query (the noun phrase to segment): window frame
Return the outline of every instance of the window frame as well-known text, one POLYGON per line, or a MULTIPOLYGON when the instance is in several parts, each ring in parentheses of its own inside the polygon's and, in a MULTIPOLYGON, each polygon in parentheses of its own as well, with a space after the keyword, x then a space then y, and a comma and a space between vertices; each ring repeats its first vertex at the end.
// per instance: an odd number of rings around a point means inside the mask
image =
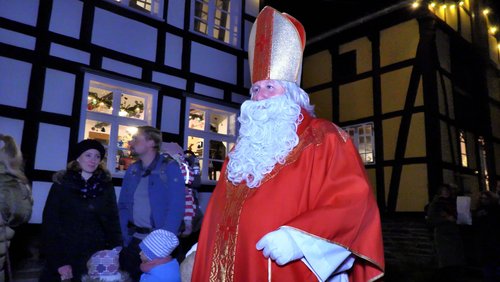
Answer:
POLYGON ((459 136, 458 140, 459 142, 460 160, 460 165, 463 167, 469 167, 469 157, 467 153, 467 137, 465 131, 461 130, 459 130, 459 136))
MULTIPOLYGON (((110 172, 112 176, 122 178, 125 172, 115 172, 116 161, 111 158, 117 155, 118 149, 118 141, 119 125, 136 127, 144 125, 149 125, 154 127, 156 123, 156 117, 158 98, 158 90, 156 89, 98 75, 86 73, 84 79, 80 117, 80 124, 78 134, 78 141, 84 140, 87 119, 97 120, 110 123, 112 134, 109 134, 109 143, 106 149, 106 161, 104 165, 110 172), (87 100, 90 86, 96 86, 121 92, 113 95, 119 96, 123 93, 130 95, 137 96, 145 99, 144 106, 144 120, 119 116, 117 110, 113 110, 111 114, 89 111, 87 108, 87 100)), ((113 98, 113 109, 117 108, 122 100, 113 98)))
MULTIPOLYGON (((128 10, 135 11, 135 12, 149 16, 153 18, 164 20, 163 15, 163 13, 165 2, 164 0, 151 0, 151 11, 147 12, 142 9, 138 9, 130 6, 130 1, 138 2, 135 0, 119 0, 121 1, 113 0, 103 0, 109 2, 124 8, 128 10)), ((143 2, 148 0, 139 0, 143 2)))
POLYGON ((188 138, 191 136, 204 139, 202 148, 203 152, 203 156, 198 158, 201 164, 201 183, 207 185, 215 185, 218 181, 209 179, 208 165, 211 159, 208 153, 210 150, 210 141, 217 141, 226 142, 228 145, 224 159, 232 148, 229 144, 236 145, 237 135, 239 124, 237 120, 239 113, 239 109, 233 108, 188 97, 186 100, 184 126, 184 148, 188 150, 188 138), (228 118, 228 134, 223 134, 212 132, 210 130, 210 122, 205 122, 204 130, 193 129, 189 127, 189 117, 191 105, 196 105, 192 108, 202 107, 204 111, 209 113, 205 115, 205 119, 209 121, 211 113, 217 113, 224 112, 234 116, 234 124, 229 124, 232 122, 228 118))
POLYGON ((372 165, 376 164, 375 158, 376 154, 375 147, 374 122, 365 122, 367 123, 353 124, 355 125, 345 126, 341 128, 348 133, 359 154, 361 159, 365 165, 372 165), (371 141, 371 151, 365 150, 361 153, 359 143, 360 136, 363 137, 370 137, 371 141), (372 155, 372 161, 366 161, 366 156, 370 154, 372 155), (366 126, 370 126, 370 130, 371 134, 366 134, 366 126), (358 129, 363 128, 364 132, 361 136, 358 129))
POLYGON ((216 2, 221 0, 191 0, 190 23, 190 31, 194 33, 231 46, 235 48, 240 48, 241 38, 241 18, 242 10, 241 8, 242 0, 229 0, 229 9, 227 12, 217 7, 216 2), (208 6, 207 19, 205 20, 196 16, 196 3, 199 2, 208 6), (216 25, 217 10, 221 14, 226 13, 229 21, 228 27, 216 25), (217 37, 215 37, 214 33, 216 29, 228 32, 228 42, 217 37), (199 19, 206 24, 206 33, 203 32, 196 29, 196 25, 195 23, 196 19, 199 19))

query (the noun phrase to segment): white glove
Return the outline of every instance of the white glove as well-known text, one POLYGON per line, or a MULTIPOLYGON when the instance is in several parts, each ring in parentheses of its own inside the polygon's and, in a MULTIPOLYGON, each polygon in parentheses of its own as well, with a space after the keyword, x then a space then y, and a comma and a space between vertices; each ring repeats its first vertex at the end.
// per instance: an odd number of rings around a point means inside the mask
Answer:
POLYGON ((283 265, 291 261, 299 259, 304 256, 301 250, 290 235, 284 230, 279 229, 269 233, 264 236, 257 242, 256 246, 257 250, 262 250, 265 257, 275 260, 278 265, 283 265))

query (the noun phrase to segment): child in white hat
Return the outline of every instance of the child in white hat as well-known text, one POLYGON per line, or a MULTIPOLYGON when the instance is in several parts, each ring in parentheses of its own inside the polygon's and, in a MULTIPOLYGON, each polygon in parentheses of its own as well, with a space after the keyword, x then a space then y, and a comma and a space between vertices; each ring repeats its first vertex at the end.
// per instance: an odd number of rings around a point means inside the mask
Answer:
POLYGON ((175 234, 166 230, 159 229, 152 232, 146 237, 142 241, 139 245, 141 250, 140 254, 142 262, 140 266, 141 270, 144 272, 141 276, 140 282, 149 282, 153 281, 164 282, 181 282, 179 264, 176 259, 173 259, 171 255, 172 251, 179 245, 179 240, 175 234))
POLYGON ((123 247, 116 247, 110 250, 102 250, 95 253, 90 258, 87 263, 88 273, 82 277, 82 282, 132 282, 132 280, 127 273, 119 270, 119 254, 122 248, 123 247))

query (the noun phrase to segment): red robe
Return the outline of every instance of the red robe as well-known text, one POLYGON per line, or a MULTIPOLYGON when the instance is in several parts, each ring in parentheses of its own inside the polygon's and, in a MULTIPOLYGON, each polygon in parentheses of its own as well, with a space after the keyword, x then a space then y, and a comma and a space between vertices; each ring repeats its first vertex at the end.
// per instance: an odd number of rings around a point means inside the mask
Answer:
MULTIPOLYGON (((349 281, 373 281, 383 276, 384 262, 382 238, 379 211, 366 176, 363 164, 348 135, 332 123, 325 120, 313 118, 303 110, 304 118, 298 129, 299 143, 291 152, 283 165, 277 164, 272 172, 266 176, 259 187, 250 190, 244 183, 236 186, 226 179, 221 179, 217 184, 206 211, 199 240, 193 272, 192 281, 196 282, 213 281, 219 282, 226 281, 267 281, 268 263, 262 252, 256 249, 256 244, 264 235, 285 225, 292 227, 313 236, 344 247, 356 256, 355 262, 349 273, 349 281)), ((283 266, 278 266, 273 260, 271 273, 273 281, 317 281, 317 277, 298 259, 283 266)), ((226 163, 221 174, 225 175, 226 163)))

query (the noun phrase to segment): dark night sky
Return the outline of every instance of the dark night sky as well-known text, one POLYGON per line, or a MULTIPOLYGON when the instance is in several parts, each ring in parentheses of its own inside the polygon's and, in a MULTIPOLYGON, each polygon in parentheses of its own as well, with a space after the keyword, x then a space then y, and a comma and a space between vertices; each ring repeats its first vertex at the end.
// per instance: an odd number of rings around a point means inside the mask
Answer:
MULTIPOLYGON (((324 33, 334 28, 368 15, 403 1, 404 0, 306 0, 265 0, 265 5, 269 5, 282 12, 285 12, 295 17, 304 25, 308 39, 312 38, 317 35, 324 33)), ((494 12, 491 17, 498 23, 500 19, 500 0, 485 0, 487 6, 489 6, 494 12)), ((449 3, 451 0, 447 0, 449 3)))

